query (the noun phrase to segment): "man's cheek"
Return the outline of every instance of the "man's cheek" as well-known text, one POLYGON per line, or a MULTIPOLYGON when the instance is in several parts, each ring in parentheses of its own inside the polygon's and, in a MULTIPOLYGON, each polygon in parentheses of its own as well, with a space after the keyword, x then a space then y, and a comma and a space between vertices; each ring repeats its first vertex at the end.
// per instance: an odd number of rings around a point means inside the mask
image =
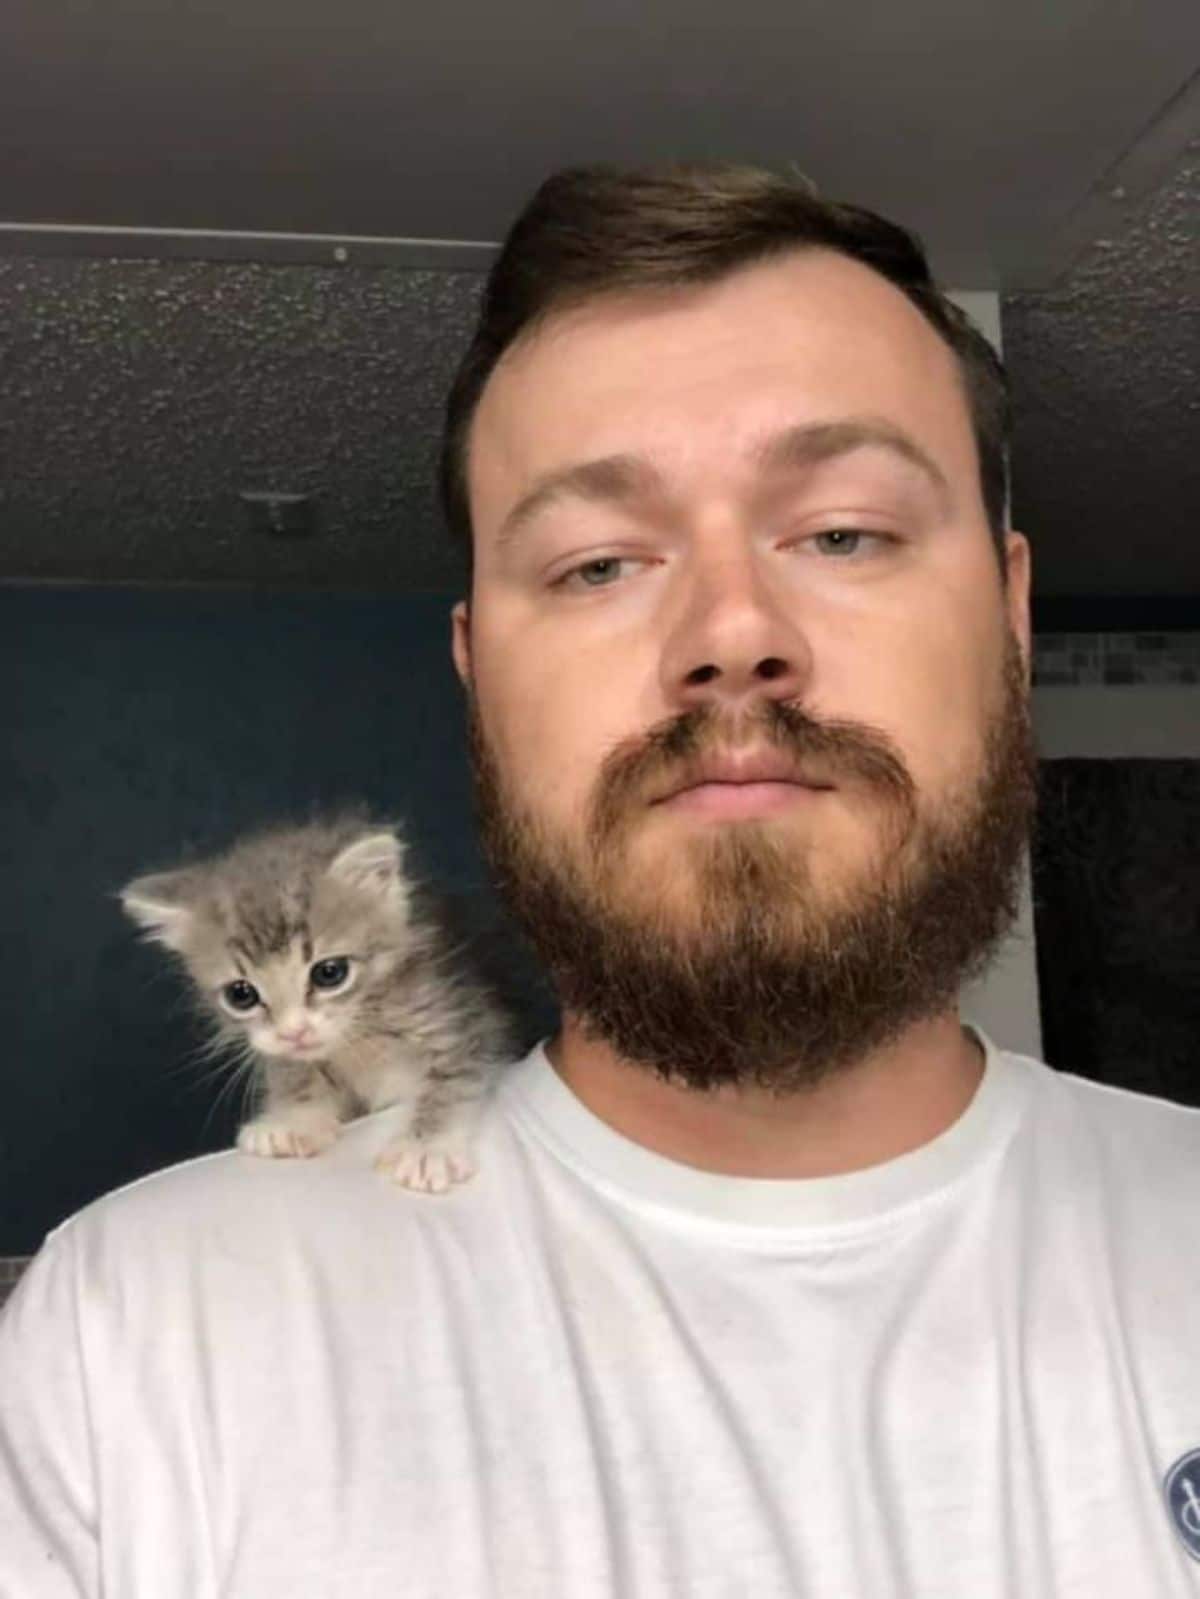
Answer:
POLYGON ((569 803, 572 791, 586 784, 587 763, 583 751, 577 747, 581 718, 564 718, 547 705, 542 694, 534 689, 524 698, 518 689, 507 695, 505 705, 496 718, 498 733, 494 741, 495 753, 512 790, 538 813, 558 816, 569 803))

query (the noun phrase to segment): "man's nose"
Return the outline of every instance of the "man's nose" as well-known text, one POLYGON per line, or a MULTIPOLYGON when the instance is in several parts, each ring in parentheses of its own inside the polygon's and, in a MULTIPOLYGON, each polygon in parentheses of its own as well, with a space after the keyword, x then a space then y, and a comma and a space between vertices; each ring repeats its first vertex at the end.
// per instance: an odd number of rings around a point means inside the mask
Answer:
POLYGON ((811 646, 787 596, 763 571, 760 559, 753 550, 734 550, 716 558, 697 560, 688 574, 686 591, 679 614, 667 638, 661 660, 664 689, 672 702, 685 708, 708 705, 736 712, 764 699, 799 699, 809 686, 812 672, 811 646))

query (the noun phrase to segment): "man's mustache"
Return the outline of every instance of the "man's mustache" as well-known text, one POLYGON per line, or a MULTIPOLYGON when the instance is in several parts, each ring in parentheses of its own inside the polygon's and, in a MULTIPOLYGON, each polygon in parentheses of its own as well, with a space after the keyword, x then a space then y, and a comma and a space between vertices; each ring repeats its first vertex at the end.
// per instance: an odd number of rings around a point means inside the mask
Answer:
POLYGON ((766 701, 734 718, 714 706, 699 706, 670 717, 615 746, 605 757, 597 780, 590 831, 596 844, 604 841, 652 794, 671 784, 689 764, 721 752, 755 746, 784 753, 800 767, 811 766, 833 785, 852 784, 877 790, 903 812, 908 826, 916 815, 917 789, 902 755, 892 739, 879 728, 847 720, 819 721, 792 701, 766 701))

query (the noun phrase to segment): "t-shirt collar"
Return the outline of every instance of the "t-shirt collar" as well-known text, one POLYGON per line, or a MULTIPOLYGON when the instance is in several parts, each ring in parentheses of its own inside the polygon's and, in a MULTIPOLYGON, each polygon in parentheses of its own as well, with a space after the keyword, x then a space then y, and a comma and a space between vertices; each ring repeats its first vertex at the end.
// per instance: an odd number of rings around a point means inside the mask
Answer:
POLYGON ((980 1028, 970 1027, 986 1054, 983 1075, 969 1105, 953 1124, 931 1141, 890 1161, 842 1175, 804 1179, 765 1179, 716 1174, 667 1158, 623 1136, 585 1106, 553 1069, 542 1042, 506 1076, 500 1100, 526 1134, 535 1138, 586 1181, 629 1206, 674 1214, 677 1219, 769 1233, 869 1230, 942 1193, 1007 1146, 1031 1090, 1031 1062, 1001 1051, 980 1028))

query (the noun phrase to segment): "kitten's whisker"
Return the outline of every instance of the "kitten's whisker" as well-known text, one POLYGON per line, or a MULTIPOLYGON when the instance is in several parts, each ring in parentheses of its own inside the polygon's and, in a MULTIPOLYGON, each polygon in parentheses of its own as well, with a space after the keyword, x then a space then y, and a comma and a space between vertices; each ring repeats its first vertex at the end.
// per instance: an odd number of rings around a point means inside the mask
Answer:
POLYGON ((200 1042, 187 1052, 177 1065, 169 1069, 170 1076, 180 1076, 196 1072, 202 1082, 223 1074, 231 1052, 236 1047, 241 1047, 239 1042, 221 1034, 200 1042))
POLYGON ((227 1100, 232 1102, 239 1086, 242 1090, 241 1109, 237 1118, 239 1122, 244 1119, 247 1088, 252 1085, 256 1060, 252 1052, 244 1051, 241 1058, 233 1062, 233 1070, 229 1072, 224 1083, 210 1106, 201 1129, 201 1137, 206 1132, 213 1118, 227 1100))
POLYGON ((239 1126, 250 1120, 256 1109, 256 1096, 258 1085, 258 1074, 255 1068, 258 1062, 251 1062, 241 1079, 241 1097, 237 1119, 239 1126))

